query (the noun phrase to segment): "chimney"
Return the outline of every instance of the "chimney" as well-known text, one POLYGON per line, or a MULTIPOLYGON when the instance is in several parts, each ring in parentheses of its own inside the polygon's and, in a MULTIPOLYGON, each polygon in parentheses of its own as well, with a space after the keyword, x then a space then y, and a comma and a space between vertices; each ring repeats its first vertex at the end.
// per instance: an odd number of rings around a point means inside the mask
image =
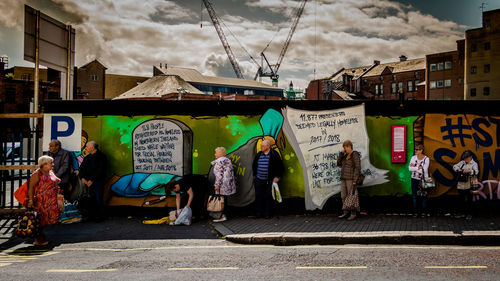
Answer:
POLYGON ((407 57, 404 55, 402 55, 399 57, 401 63, 402 62, 407 60, 407 57))
POLYGON ((373 64, 375 65, 379 65, 380 63, 380 61, 378 60, 374 60, 373 64))

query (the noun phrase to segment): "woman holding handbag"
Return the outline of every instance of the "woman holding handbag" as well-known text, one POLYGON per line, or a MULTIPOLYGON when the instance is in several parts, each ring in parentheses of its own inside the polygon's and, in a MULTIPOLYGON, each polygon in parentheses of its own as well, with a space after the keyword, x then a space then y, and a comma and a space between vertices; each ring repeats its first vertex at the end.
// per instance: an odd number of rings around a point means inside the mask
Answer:
POLYGON ((430 160, 423 152, 425 147, 421 144, 417 144, 415 147, 415 153, 410 160, 409 169, 411 173, 411 186, 412 194, 413 208, 414 212, 413 217, 416 217, 420 215, 424 218, 426 216, 427 202, 427 191, 421 186, 423 178, 425 180, 429 178, 428 171, 430 160), (421 206, 419 203, 420 200, 421 206))
POLYGON ((343 214, 338 217, 340 218, 344 218, 348 217, 348 220, 354 220, 360 210, 357 186, 358 181, 361 175, 361 162, 360 155, 357 151, 353 151, 353 143, 349 140, 343 141, 343 151, 340 152, 337 161, 337 166, 341 167, 341 195, 343 206, 342 205, 343 214))
MULTIPOLYGON (((215 150, 215 160, 211 163, 214 165, 213 172, 215 175, 215 179, 214 188, 215 194, 219 194, 223 196, 225 205, 227 205, 227 197, 235 193, 236 189, 234 178, 233 167, 232 163, 230 159, 226 157, 226 149, 223 147, 217 147, 215 150)), ((227 216, 223 213, 220 218, 212 221, 214 222, 222 222, 227 220, 227 216)))
POLYGON ((59 188, 58 186, 60 179, 56 177, 52 170, 53 166, 53 158, 49 156, 41 156, 38 160, 38 164, 39 168, 31 175, 29 182, 27 204, 27 208, 33 208, 38 213, 40 220, 39 236, 35 238, 34 245, 47 245, 48 242, 44 233, 43 234, 43 229, 45 226, 57 223, 60 219, 60 208, 58 202, 58 196, 59 188))
POLYGON ((458 214, 456 217, 458 218, 466 216, 466 219, 471 219, 472 217, 471 211, 472 207, 472 197, 470 189, 471 189, 471 180, 473 176, 478 176, 479 174, 478 164, 473 160, 472 153, 469 149, 463 152, 461 159, 463 159, 453 166, 453 170, 457 173, 457 188, 460 198, 463 203, 461 207, 462 214, 458 214))

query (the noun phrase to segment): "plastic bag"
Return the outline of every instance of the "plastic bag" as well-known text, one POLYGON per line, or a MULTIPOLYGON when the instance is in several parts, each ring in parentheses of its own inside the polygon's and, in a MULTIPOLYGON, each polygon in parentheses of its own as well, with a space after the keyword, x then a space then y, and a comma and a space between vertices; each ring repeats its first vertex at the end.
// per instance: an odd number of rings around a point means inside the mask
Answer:
POLYGON ((273 200, 278 201, 276 202, 280 203, 282 202, 282 198, 280 192, 278 184, 275 182, 273 182, 272 187, 272 194, 273 200))
POLYGON ((180 225, 182 224, 187 225, 191 225, 192 219, 192 212, 191 208, 183 208, 177 219, 175 221, 175 225, 180 225))

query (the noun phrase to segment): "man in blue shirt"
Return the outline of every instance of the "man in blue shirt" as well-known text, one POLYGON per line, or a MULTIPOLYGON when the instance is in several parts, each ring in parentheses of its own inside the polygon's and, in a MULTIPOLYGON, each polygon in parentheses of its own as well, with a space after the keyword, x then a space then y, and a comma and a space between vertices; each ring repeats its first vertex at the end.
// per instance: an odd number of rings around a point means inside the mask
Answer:
POLYGON ((253 168, 255 195, 255 202, 256 216, 259 217, 271 218, 273 216, 274 206, 272 195, 272 186, 273 182, 277 183, 282 176, 284 168, 280 155, 275 150, 271 149, 271 144, 269 140, 265 139, 261 143, 261 151, 255 156, 252 167, 253 168))

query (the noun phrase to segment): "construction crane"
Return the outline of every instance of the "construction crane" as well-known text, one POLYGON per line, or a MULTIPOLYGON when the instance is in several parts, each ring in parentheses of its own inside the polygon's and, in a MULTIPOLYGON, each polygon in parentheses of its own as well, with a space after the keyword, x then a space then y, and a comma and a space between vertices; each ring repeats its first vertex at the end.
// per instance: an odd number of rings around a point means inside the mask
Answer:
POLYGON ((202 0, 202 1, 206 8, 219 37, 226 52, 228 57, 237 77, 237 78, 244 79, 244 77, 236 59, 233 53, 224 33, 222 29, 218 18, 210 2, 206 0, 202 0))
POLYGON ((263 61, 267 64, 267 68, 269 68, 269 72, 265 72, 262 66, 258 69, 257 73, 254 78, 255 81, 259 77, 270 77, 272 81, 272 84, 274 87, 278 87, 278 82, 279 78, 278 71, 285 55, 289 46, 290 42, 295 31, 300 18, 303 12, 307 0, 303 0, 298 9, 295 15, 295 18, 292 25, 279 56, 276 64, 271 66, 264 53, 265 49, 261 53, 261 57, 263 61))

